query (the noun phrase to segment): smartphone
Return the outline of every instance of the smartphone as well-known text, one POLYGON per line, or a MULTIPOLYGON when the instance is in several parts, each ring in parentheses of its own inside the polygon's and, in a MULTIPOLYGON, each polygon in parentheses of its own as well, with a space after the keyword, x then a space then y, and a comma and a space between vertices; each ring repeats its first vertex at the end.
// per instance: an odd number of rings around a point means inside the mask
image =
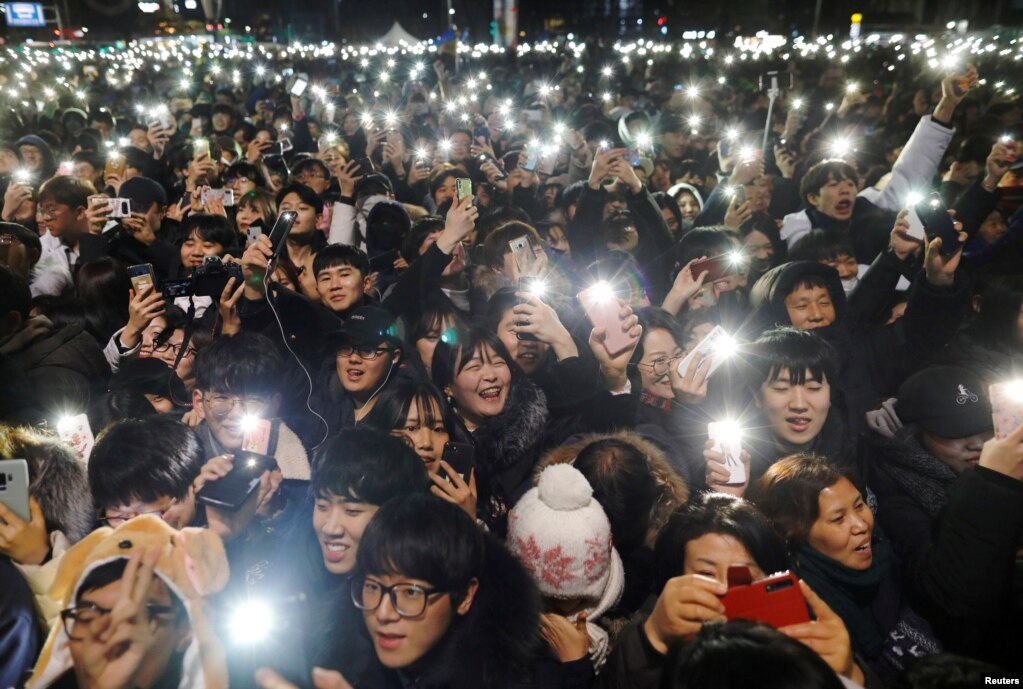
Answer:
POLYGON ((694 359, 699 357, 702 365, 703 361, 709 356, 711 357, 710 368, 707 373, 707 379, 724 363, 735 349, 734 339, 718 324, 681 360, 677 367, 677 371, 680 376, 684 377, 694 359))
POLYGON ((371 272, 382 272, 393 268, 394 262, 398 259, 399 253, 398 249, 393 249, 370 258, 369 263, 371 272))
POLYGON ((126 166, 125 158, 121 154, 111 153, 105 165, 104 176, 115 175, 119 177, 123 177, 126 166))
POLYGON ((294 83, 291 88, 290 93, 293 96, 299 97, 303 95, 308 85, 308 83, 306 79, 297 76, 294 83))
MULTIPOLYGON (((996 438, 1004 438, 1017 428, 1023 421, 1023 381, 1013 381, 993 384, 989 387, 989 397, 992 409, 994 430, 996 438)), ((963 398, 963 403, 970 401, 967 389, 962 388, 956 402, 963 398)))
POLYGON ((62 176, 71 176, 73 173, 73 165, 74 165, 72 161, 62 161, 58 167, 57 175, 62 176))
POLYGON ((528 150, 526 158, 522 165, 522 169, 528 172, 535 172, 540 162, 540 156, 538 152, 534 150, 528 150))
POLYGON ((123 198, 111 198, 109 199, 104 199, 107 203, 110 209, 109 218, 126 218, 131 217, 131 203, 129 199, 123 198))
POLYGON ((17 516, 26 522, 30 521, 31 517, 29 506, 29 477, 27 459, 11 459, 9 460, 0 460, 0 501, 17 516))
POLYGON ((722 454, 725 459, 725 465, 729 472, 728 485, 743 485, 746 481, 746 471, 740 457, 742 449, 741 435, 736 424, 728 422, 710 422, 708 426, 708 438, 714 443, 712 450, 722 454))
POLYGON ((374 169, 371 159, 365 156, 357 159, 358 173, 361 177, 373 173, 374 169))
POLYGON ((0 262, 6 263, 9 257, 10 252, 10 248, 13 244, 14 239, 12 234, 7 233, 3 234, 0 234, 0 262))
POLYGON ((468 481, 469 475, 474 465, 474 447, 471 443, 453 442, 447 442, 444 446, 442 458, 447 463, 460 475, 463 480, 468 481))
POLYGON ((474 142, 479 138, 484 138, 488 143, 490 140, 490 136, 489 129, 486 124, 475 125, 472 134, 474 142))
POLYGON ((207 483, 196 495, 199 501, 217 508, 233 512, 238 510, 258 489, 262 473, 277 468, 277 463, 274 458, 265 454, 241 450, 234 454, 233 466, 230 472, 217 480, 207 483))
POLYGON ((522 111, 524 115, 527 122, 532 123, 538 123, 542 121, 543 117, 543 111, 539 109, 526 109, 522 111))
POLYGON ((622 320, 619 316, 620 307, 619 302, 607 285, 597 284, 579 293, 577 297, 594 327, 605 329, 607 334, 604 345, 609 354, 613 356, 623 351, 634 343, 638 339, 622 329, 622 320))
POLYGON ((211 198, 219 198, 225 207, 232 207, 235 205, 234 190, 229 188, 219 189, 206 188, 201 193, 201 203, 205 206, 211 198))
POLYGON ((59 438, 76 449, 87 463, 94 444, 94 438, 88 418, 86 414, 82 413, 75 416, 62 418, 57 425, 57 433, 59 438))
POLYGON ((269 455, 272 430, 272 422, 268 419, 257 419, 249 423, 243 434, 243 438, 241 446, 241 451, 264 455, 269 455))
POLYGON ((747 201, 746 191, 744 185, 738 184, 740 185, 735 185, 732 189, 733 193, 733 197, 735 205, 740 206, 747 201))
POLYGON ((154 270, 151 263, 128 266, 127 271, 136 294, 141 293, 144 289, 149 288, 154 286, 154 270))
POLYGON ((513 255, 513 259, 520 275, 531 273, 536 263, 536 255, 527 235, 525 235, 509 241, 509 246, 513 255))
POLYGON ((194 161, 198 161, 204 158, 210 158, 210 147, 208 139, 195 139, 193 142, 193 155, 192 157, 194 161))
POLYGON ((724 158, 728 158, 730 153, 730 143, 727 138, 722 138, 719 143, 718 148, 720 157, 724 158))
POLYGON ((909 206, 906 218, 909 227, 905 234, 922 242, 926 240, 926 233, 922 222, 916 210, 915 206, 909 206))
POLYGON ((698 279, 701 273, 707 271, 707 276, 703 284, 708 284, 717 280, 734 275, 738 274, 741 263, 737 262, 733 254, 728 254, 723 254, 694 263, 691 267, 691 271, 694 278, 698 279))
MULTIPOLYGON (((528 292, 535 295, 539 298, 543 290, 537 288, 545 283, 543 278, 532 276, 522 276, 518 282, 518 291, 523 292, 528 292)), ((524 332, 516 332, 516 339, 524 341, 539 341, 535 334, 524 332)), ((528 325, 523 322, 516 322, 516 325, 528 325)))
POLYGON ((628 152, 631 167, 639 167, 641 163, 641 152, 636 148, 630 148, 628 152))
POLYGON ((941 238, 942 244, 939 253, 945 257, 955 254, 961 245, 952 219, 949 215, 939 193, 933 191, 930 195, 916 205, 915 210, 923 226, 928 240, 932 240, 936 237, 941 238))
POLYGON ((278 217, 270 233, 269 238, 271 242, 273 253, 270 260, 271 262, 277 258, 285 246, 286 239, 297 219, 297 212, 293 211, 282 211, 278 217))
POLYGON ((465 198, 472 195, 472 180, 468 178, 456 178, 456 197, 459 202, 465 198))
POLYGON ((725 609, 725 615, 728 620, 742 619, 762 622, 776 628, 803 623, 810 621, 809 611, 795 574, 785 572, 773 575, 754 583, 748 566, 734 566, 728 568, 728 591, 721 599, 725 609))

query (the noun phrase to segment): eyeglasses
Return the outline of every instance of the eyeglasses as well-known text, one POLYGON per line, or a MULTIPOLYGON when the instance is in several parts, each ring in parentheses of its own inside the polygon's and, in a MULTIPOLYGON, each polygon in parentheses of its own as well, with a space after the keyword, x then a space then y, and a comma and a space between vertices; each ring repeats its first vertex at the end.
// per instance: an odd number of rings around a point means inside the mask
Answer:
POLYGON ((360 609, 367 611, 375 611, 381 603, 385 594, 389 596, 392 607, 400 616, 411 618, 418 617, 425 612, 430 596, 440 593, 446 593, 442 589, 432 588, 424 588, 418 585, 410 583, 399 583, 392 586, 385 586, 379 582, 369 579, 364 579, 360 582, 355 580, 351 588, 353 604, 360 609))
POLYGON ((371 361, 374 360, 383 353, 394 351, 390 348, 364 345, 343 344, 338 347, 336 352, 338 357, 350 357, 353 353, 357 353, 360 358, 371 361))
POLYGON ((203 395, 203 400, 207 402, 213 414, 219 416, 227 415, 233 410, 236 404, 241 404, 245 413, 252 414, 259 416, 265 411, 269 403, 269 398, 262 396, 250 395, 243 398, 236 395, 215 394, 203 395))
POLYGON ((650 369, 654 375, 663 375, 668 372, 672 364, 680 359, 684 356, 683 352, 677 351, 672 357, 662 357, 654 360, 648 363, 636 363, 637 367, 650 369))
POLYGON ((296 179, 300 180, 305 179, 326 179, 326 176, 321 172, 317 172, 302 172, 296 175, 296 179))
MULTIPOLYGON (((90 603, 79 606, 74 606, 60 611, 60 616, 65 631, 69 639, 77 641, 83 640, 86 634, 91 634, 99 621, 111 613, 111 609, 103 608, 90 603), (74 636, 77 632, 81 636, 74 636)), ((171 615, 180 612, 172 606, 148 604, 146 606, 149 621, 160 620, 161 616, 171 615)))
MULTIPOLYGON (((176 356, 181 348, 182 343, 177 343, 165 342, 163 343, 154 345, 153 351, 163 353, 171 350, 176 356)), ((189 346, 186 352, 186 356, 194 356, 198 351, 193 347, 189 346)))
POLYGON ((167 505, 157 510, 139 511, 129 511, 118 513, 111 515, 102 514, 98 517, 98 521, 110 527, 116 527, 133 518, 144 515, 154 515, 163 519, 166 514, 178 503, 177 499, 172 499, 167 505))

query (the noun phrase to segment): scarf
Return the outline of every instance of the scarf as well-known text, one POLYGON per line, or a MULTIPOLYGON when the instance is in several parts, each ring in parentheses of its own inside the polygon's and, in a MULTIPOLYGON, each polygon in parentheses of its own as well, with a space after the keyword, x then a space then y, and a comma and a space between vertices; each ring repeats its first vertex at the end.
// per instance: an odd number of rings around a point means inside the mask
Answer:
POLYGON ((824 555, 807 545, 800 546, 797 552, 797 566, 799 574, 844 622, 849 632, 854 650, 872 659, 880 655, 885 643, 885 635, 878 627, 869 609, 880 588, 882 581, 891 574, 894 558, 890 545, 875 532, 872 544, 873 560, 869 568, 861 571, 850 568, 824 555))
POLYGON ((949 491, 957 476, 955 471, 925 450, 914 436, 916 428, 901 429, 890 441, 879 443, 883 455, 873 465, 894 482, 923 509, 930 517, 935 518, 948 501, 949 491))

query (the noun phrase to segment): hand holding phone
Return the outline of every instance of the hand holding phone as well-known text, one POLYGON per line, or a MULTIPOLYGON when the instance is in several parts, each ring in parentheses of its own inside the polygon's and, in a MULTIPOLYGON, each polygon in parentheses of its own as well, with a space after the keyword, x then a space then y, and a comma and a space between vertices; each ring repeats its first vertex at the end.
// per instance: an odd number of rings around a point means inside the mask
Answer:
POLYGON ((620 315, 622 308, 611 287, 605 283, 598 283, 580 292, 577 296, 584 310, 595 328, 601 328, 605 330, 604 347, 612 357, 623 352, 639 339, 623 329, 624 321, 620 315))
POLYGON ((796 575, 786 572, 770 576, 754 583, 748 566, 734 566, 728 568, 728 590, 721 600, 725 607, 725 614, 728 620, 742 619, 762 622, 776 628, 810 622, 809 612, 796 575))
POLYGON ((0 460, 0 502, 10 510, 19 518, 26 522, 31 521, 31 516, 29 504, 29 477, 27 459, 11 459, 9 460, 0 460))
POLYGON ((270 233, 269 237, 272 247, 272 254, 269 262, 274 261, 285 247, 286 240, 297 219, 297 212, 293 211, 282 211, 278 217, 270 233))
POLYGON ((939 193, 933 192, 915 206, 916 213, 923 225, 928 241, 932 240, 936 237, 941 239, 940 255, 947 258, 958 251, 961 243, 953 221, 939 193))

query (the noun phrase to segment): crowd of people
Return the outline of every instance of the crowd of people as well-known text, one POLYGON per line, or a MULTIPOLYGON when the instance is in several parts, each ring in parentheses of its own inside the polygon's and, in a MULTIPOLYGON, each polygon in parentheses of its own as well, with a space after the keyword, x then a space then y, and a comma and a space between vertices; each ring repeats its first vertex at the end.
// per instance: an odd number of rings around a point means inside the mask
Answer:
POLYGON ((597 41, 573 49, 494 54, 377 52, 360 60, 273 48, 262 65, 185 44, 142 52, 28 54, 3 65, 0 88, 12 101, 0 118, 0 460, 0 528, 0 687, 107 689, 207 688, 316 689, 970 687, 1018 676, 1023 615, 1023 396, 989 394, 1023 375, 1023 116, 1005 50, 958 51, 935 72, 926 51, 853 45, 788 54, 622 48, 597 41))

